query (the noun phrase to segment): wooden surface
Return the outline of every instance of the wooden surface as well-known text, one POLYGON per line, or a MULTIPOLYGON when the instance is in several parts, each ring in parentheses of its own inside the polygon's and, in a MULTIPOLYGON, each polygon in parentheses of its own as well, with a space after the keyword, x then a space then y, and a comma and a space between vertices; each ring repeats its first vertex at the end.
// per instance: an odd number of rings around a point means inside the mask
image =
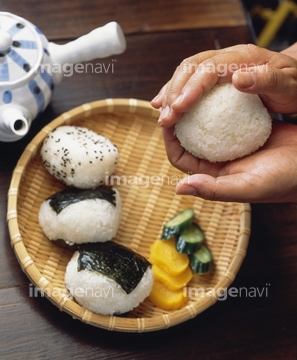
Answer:
POLYGON ((82 35, 81 31, 87 32, 112 20, 118 21, 126 34, 136 34, 144 32, 154 32, 168 30, 176 30, 219 27, 228 26, 246 26, 246 20, 240 2, 236 0, 189 0, 185 1, 177 0, 147 1, 143 0, 137 1, 129 1, 129 7, 126 0, 109 0, 105 2, 96 0, 52 1, 44 1, 28 0, 24 3, 17 0, 10 0, 1 5, 1 11, 9 11, 21 16, 32 22, 42 30, 50 40, 69 39, 82 35))
POLYGON ((0 143, 0 359, 125 359, 129 360, 148 359, 296 359, 297 349, 297 290, 297 204, 276 204, 252 205, 252 233, 246 258, 236 278, 231 287, 241 291, 241 296, 229 296, 187 323, 155 333, 127 334, 108 332, 73 320, 69 315, 62 313, 46 299, 41 297, 30 297, 30 282, 22 272, 11 247, 6 221, 7 193, 13 169, 26 144, 46 124, 65 111, 86 102, 111 97, 133 97, 149 101, 167 80, 182 59, 197 52, 211 49, 218 45, 223 47, 252 41, 244 16, 237 1, 208 1, 160 2, 160 7, 154 7, 153 3, 120 1, 116 2, 90 1, 42 1, 30 0, 24 3, 13 0, 1 5, 1 10, 11 11, 32 21, 52 40, 62 42, 66 39, 71 39, 111 20, 119 20, 127 35, 127 50, 124 54, 99 61, 107 65, 114 59, 114 73, 104 74, 76 74, 65 79, 56 89, 50 105, 42 115, 34 122, 28 135, 18 143, 0 143), (189 5, 191 9, 191 19, 182 16, 189 5), (219 9, 222 2, 229 10, 225 12, 219 9))

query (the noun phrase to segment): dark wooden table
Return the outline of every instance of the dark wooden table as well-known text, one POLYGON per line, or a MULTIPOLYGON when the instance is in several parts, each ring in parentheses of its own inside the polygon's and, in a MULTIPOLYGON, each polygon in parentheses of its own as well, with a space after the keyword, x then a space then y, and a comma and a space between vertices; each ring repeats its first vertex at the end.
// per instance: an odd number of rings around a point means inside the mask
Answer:
POLYGON ((1 4, 1 11, 9 11, 28 19, 40 28, 51 41, 64 43, 112 20, 119 21, 126 35, 127 47, 126 53, 100 61, 107 64, 114 59, 114 73, 101 74, 79 73, 64 79, 55 91, 50 105, 40 117, 34 122, 28 135, 17 143, 0 143, 0 359, 125 359, 129 360, 150 359, 297 359, 297 204, 276 204, 252 205, 252 231, 247 256, 232 286, 241 291, 241 296, 229 297, 210 308, 192 320, 172 328, 154 333, 135 334, 111 332, 86 325, 61 312, 43 297, 29 297, 30 283, 22 271, 12 250, 6 221, 7 193, 13 169, 25 146, 42 127, 62 113, 83 103, 110 97, 136 98, 150 100, 170 77, 176 67, 184 58, 200 51, 253 41, 243 9, 237 0, 195 0, 150 2, 146 1, 85 1, 79 0, 63 1, 8 0, 1 4))

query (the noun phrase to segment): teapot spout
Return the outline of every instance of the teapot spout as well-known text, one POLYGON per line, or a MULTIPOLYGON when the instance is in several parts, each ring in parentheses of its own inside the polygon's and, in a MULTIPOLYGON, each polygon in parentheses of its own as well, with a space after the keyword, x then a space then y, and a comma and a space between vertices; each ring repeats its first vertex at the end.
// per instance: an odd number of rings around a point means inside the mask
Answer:
MULTIPOLYGON (((53 66, 59 65, 63 68, 70 65, 93 60, 97 58, 103 58, 122 53, 126 50, 126 40, 123 32, 119 24, 113 21, 108 23, 105 25, 94 30, 87 34, 80 37, 79 38, 64 45, 59 45, 51 42, 48 46, 49 51, 53 60, 53 66)), ((60 75, 55 82, 60 82, 64 74, 60 75)))
POLYGON ((26 109, 20 106, 7 105, 1 107, 0 112, 0 141, 5 142, 13 142, 19 140, 24 137, 27 133, 29 129, 31 121, 31 117, 26 109))

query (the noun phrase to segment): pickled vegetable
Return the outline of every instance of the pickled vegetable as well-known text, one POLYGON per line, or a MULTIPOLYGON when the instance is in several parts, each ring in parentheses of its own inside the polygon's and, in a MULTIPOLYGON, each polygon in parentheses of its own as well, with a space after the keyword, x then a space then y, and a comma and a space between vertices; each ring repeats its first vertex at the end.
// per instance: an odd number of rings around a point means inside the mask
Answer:
POLYGON ((163 284, 159 281, 155 279, 152 290, 149 296, 149 300, 156 306, 162 309, 167 310, 176 310, 180 308, 186 304, 188 300, 187 293, 188 292, 183 289, 173 291, 169 289, 163 284))
POLYGON ((155 241, 151 247, 150 262, 157 265, 165 270, 169 275, 176 276, 180 274, 185 271, 189 264, 189 258, 187 254, 182 254, 176 251, 175 244, 175 238, 174 238, 163 241, 159 240, 155 241))
POLYGON ((189 266, 180 274, 176 276, 173 276, 169 274, 164 270, 160 267, 158 265, 154 264, 153 266, 152 264, 152 270, 154 274, 156 280, 160 281, 161 282, 169 289, 174 291, 177 290, 181 289, 186 286, 188 282, 192 279, 193 273, 189 266))
POLYGON ((179 235, 176 240, 176 247, 177 251, 181 253, 185 253, 190 255, 196 251, 201 245, 205 238, 205 236, 203 232, 199 226, 195 223, 193 223, 179 235))
POLYGON ((166 222, 163 228, 163 232, 161 238, 161 240, 169 239, 178 235, 191 224, 194 214, 194 210, 190 208, 181 212, 166 222))
POLYGON ((201 246, 195 253, 191 255, 190 260, 192 269, 196 272, 196 273, 201 274, 207 273, 211 271, 212 261, 212 255, 210 251, 205 245, 201 245, 201 246))

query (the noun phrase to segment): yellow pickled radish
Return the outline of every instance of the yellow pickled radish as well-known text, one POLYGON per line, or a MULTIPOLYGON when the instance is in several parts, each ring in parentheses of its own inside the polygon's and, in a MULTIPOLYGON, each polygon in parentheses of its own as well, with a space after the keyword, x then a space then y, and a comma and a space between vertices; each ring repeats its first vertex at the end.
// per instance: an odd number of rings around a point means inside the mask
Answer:
POLYGON ((153 243, 151 247, 150 258, 150 262, 157 265, 165 270, 169 275, 176 276, 180 274, 185 271, 189 264, 189 258, 187 254, 182 254, 176 251, 175 244, 176 241, 175 238, 172 238, 167 240, 161 241, 162 240, 157 240, 153 243))
POLYGON ((170 274, 154 263, 152 266, 152 270, 154 274, 155 279, 159 281, 164 284, 167 288, 174 291, 182 288, 187 285, 188 282, 192 279, 193 273, 190 268, 189 265, 181 274, 174 276, 170 275, 170 274))
POLYGON ((169 289, 163 284, 159 281, 155 279, 152 290, 149 296, 149 300, 156 306, 162 309, 167 310, 175 310, 179 309, 186 304, 188 300, 187 296, 187 292, 183 288, 178 290, 173 291, 169 289))

